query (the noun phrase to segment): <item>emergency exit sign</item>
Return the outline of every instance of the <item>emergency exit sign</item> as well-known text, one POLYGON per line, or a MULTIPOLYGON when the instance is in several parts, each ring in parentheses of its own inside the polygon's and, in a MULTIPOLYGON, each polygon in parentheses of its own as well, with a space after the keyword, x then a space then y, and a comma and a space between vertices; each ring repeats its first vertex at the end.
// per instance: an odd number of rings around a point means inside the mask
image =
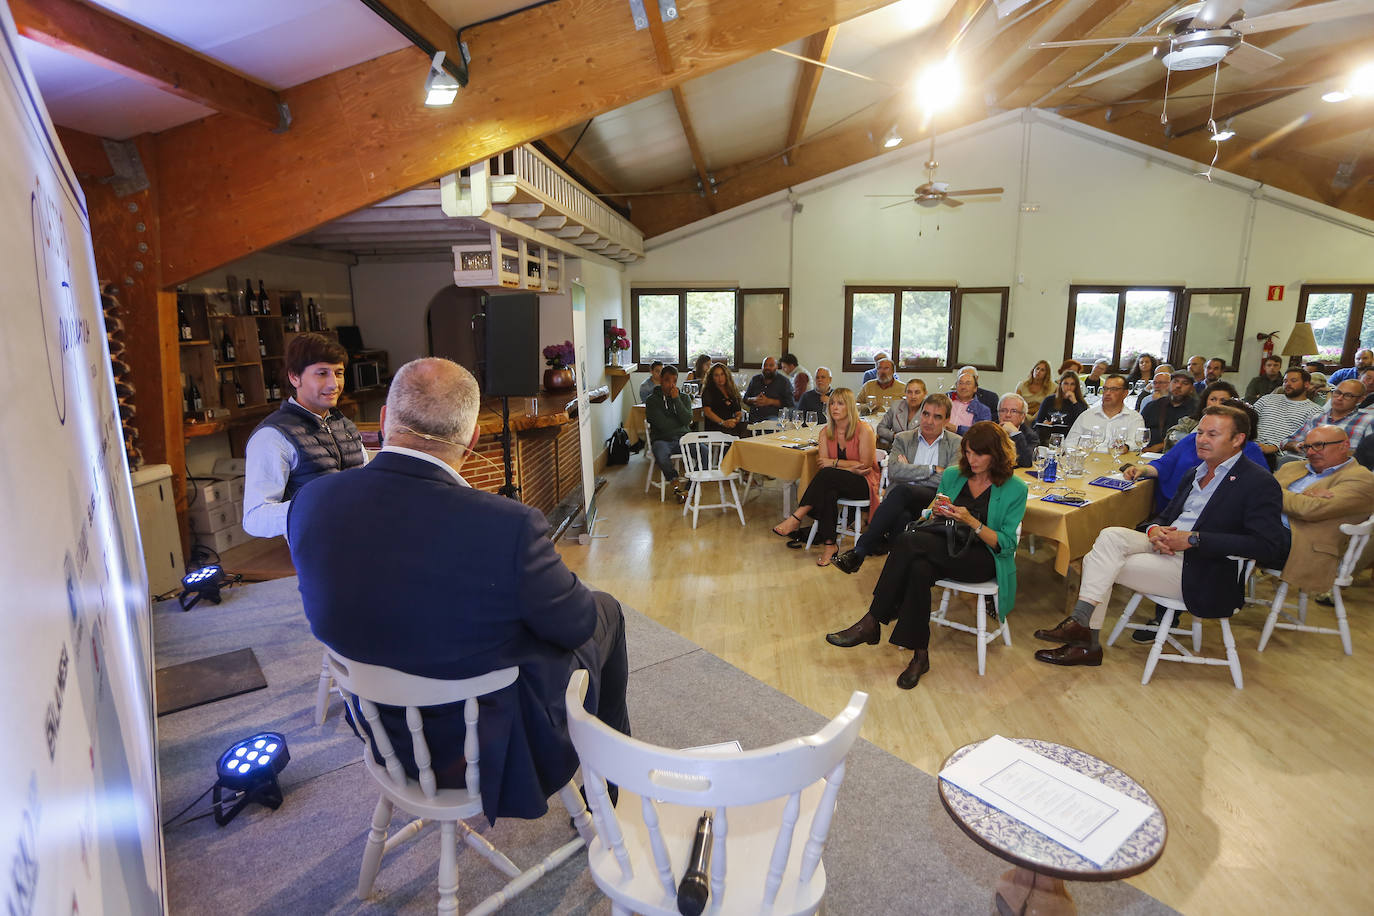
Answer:
POLYGON ((1268 293, 1267 297, 1268 301, 1282 301, 1284 297, 1284 285, 1270 285, 1268 288, 1268 293))

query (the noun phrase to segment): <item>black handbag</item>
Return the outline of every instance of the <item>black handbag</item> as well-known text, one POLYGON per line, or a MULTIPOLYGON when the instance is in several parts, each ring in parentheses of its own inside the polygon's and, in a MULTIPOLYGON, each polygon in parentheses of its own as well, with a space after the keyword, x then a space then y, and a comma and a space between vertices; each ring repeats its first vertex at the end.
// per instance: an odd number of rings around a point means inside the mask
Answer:
POLYGON ((943 530, 946 541, 947 556, 956 559, 966 554, 979 539, 974 534, 974 529, 966 525, 959 524, 955 520, 932 515, 914 521, 907 526, 906 532, 929 531, 938 533, 943 530))

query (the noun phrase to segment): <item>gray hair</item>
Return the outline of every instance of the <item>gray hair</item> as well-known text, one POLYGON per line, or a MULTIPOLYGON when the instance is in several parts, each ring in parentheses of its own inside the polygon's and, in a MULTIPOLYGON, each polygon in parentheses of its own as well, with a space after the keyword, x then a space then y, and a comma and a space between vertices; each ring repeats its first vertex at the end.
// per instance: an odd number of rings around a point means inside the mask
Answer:
POLYGON ((1020 401, 1023 413, 1028 412, 1028 404, 1024 398, 1019 393, 1013 392, 1008 392, 1000 397, 998 402, 999 410, 1003 403, 1009 400, 1013 400, 1020 401))
POLYGON ((979 380, 979 371, 973 366, 968 365, 961 367, 958 371, 958 375, 962 375, 966 372, 972 374, 975 380, 979 380))
POLYGON ((387 411, 384 435, 388 441, 396 435, 406 435, 404 427, 422 436, 431 436, 457 446, 466 447, 475 428, 480 407, 480 393, 477 381, 469 371, 451 360, 439 358, 421 358, 407 363, 397 371, 391 382, 386 403, 387 411))

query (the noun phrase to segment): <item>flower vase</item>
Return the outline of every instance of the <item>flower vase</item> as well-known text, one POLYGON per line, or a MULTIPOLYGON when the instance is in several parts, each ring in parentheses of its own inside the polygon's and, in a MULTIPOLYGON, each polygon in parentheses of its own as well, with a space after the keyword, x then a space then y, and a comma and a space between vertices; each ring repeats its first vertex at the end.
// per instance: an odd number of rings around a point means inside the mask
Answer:
POLYGON ((543 376, 543 388, 548 391, 562 391, 575 388, 576 384, 575 370, 572 366, 546 369, 543 376))

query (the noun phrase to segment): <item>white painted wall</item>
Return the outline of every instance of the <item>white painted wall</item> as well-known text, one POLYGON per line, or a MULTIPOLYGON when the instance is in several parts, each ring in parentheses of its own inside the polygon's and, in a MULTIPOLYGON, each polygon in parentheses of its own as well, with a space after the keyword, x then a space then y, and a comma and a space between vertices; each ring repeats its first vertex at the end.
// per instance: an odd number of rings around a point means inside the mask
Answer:
MULTIPOLYGON (((621 326, 628 326, 629 319, 623 294, 623 273, 617 269, 582 259, 570 258, 565 261, 565 272, 571 282, 581 283, 585 290, 585 330, 590 364, 582 370, 591 374, 585 379, 588 389, 610 384, 604 370, 603 321, 610 318, 621 326)), ((633 391, 627 386, 615 400, 591 405, 592 417, 591 439, 594 456, 604 451, 604 442, 628 414, 629 405, 634 403, 633 391)))
POLYGON ((393 372, 406 362, 429 355, 426 327, 426 315, 429 302, 436 293, 453 283, 453 261, 449 258, 438 260, 391 263, 363 262, 351 267, 354 307, 366 347, 387 350, 390 366, 393 372))
MULTIPOLYGON (((650 241, 648 257, 624 274, 624 302, 633 284, 726 284, 791 287, 793 348, 806 367, 841 365, 844 285, 863 282, 1011 286, 1005 372, 985 374, 984 387, 1009 391, 1041 357, 1057 366, 1063 357, 1069 285, 1079 283, 1250 286, 1251 294, 1242 354, 1242 385, 1256 370, 1260 349, 1255 332, 1280 330, 1280 346, 1296 317, 1301 283, 1370 281, 1374 254, 1374 223, 1218 172, 1211 183, 1194 176, 1196 165, 1054 116, 1014 112, 938 139, 939 178, 956 187, 1005 186, 1001 199, 971 201, 957 210, 883 206, 893 201, 863 195, 903 193, 923 182, 927 146, 903 150, 794 188, 799 214, 782 194, 650 241), (1288 287, 1282 302, 1264 301, 1271 283, 1288 287), (1039 204, 1036 212, 1020 212, 1021 201, 1039 204)), ((837 384, 857 384, 858 373, 837 373, 837 384)), ((950 374, 929 374, 928 384, 946 386, 950 374)))

